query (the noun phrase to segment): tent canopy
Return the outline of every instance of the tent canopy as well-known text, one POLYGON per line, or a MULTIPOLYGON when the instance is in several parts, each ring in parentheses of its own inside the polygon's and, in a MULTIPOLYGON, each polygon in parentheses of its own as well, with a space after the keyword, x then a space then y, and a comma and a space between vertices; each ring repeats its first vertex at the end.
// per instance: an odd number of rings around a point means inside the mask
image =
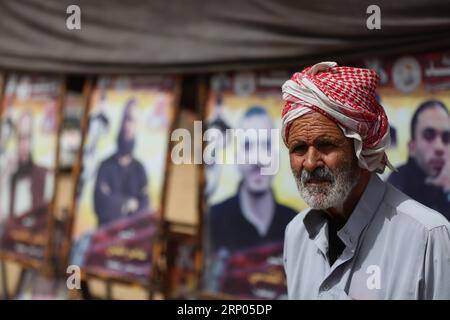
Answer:
POLYGON ((134 74, 204 72, 277 66, 294 66, 326 59, 341 61, 376 55, 428 50, 448 46, 450 37, 450 2, 446 0, 378 0, 377 4, 381 10, 381 30, 369 30, 365 24, 370 14, 365 13, 372 0, 340 0, 301 1, 273 0, 228 1, 210 0, 152 0, 1 0, 0 5, 0 69, 91 74, 124 73, 134 74), (69 30, 66 26, 67 6, 77 4, 81 10, 81 30, 69 30))

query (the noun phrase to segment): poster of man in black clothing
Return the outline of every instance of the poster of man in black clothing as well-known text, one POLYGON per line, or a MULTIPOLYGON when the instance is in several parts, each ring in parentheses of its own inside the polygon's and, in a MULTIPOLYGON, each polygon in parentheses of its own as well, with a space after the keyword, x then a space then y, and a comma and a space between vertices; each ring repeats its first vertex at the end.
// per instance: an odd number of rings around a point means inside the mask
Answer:
POLYGON ((101 274, 109 278, 118 278, 133 281, 147 281, 152 269, 153 240, 157 232, 157 214, 160 210, 161 206, 169 131, 173 115, 173 105, 175 98, 175 78, 154 76, 132 77, 105 77, 99 78, 92 95, 92 104, 88 115, 90 119, 82 159, 84 170, 78 185, 78 195, 72 237, 71 263, 80 266, 84 272, 91 274, 101 274))

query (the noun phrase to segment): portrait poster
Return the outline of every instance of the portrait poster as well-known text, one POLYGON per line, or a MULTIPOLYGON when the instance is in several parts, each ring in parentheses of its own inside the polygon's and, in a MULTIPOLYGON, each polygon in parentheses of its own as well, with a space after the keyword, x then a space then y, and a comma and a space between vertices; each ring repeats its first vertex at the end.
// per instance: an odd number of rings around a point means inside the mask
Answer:
POLYGON ((0 248, 2 257, 37 267, 49 257, 51 213, 52 204, 54 200, 58 134, 60 109, 59 104, 63 80, 59 78, 20 74, 10 74, 6 80, 4 95, 1 103, 0 166, 0 248))
POLYGON ((364 66, 373 69, 380 75, 379 101, 386 111, 390 124, 391 145, 387 152, 390 161, 399 172, 392 172, 387 168, 382 177, 407 195, 419 202, 441 213, 450 220, 450 118, 440 106, 450 111, 450 51, 438 51, 418 54, 411 54, 391 57, 367 59, 364 66), (413 131, 413 119, 416 112, 417 115, 413 131))
POLYGON ((289 72, 245 72, 239 73, 216 74, 212 77, 206 105, 206 123, 203 128, 205 137, 204 156, 212 151, 212 157, 218 161, 206 162, 204 169, 205 177, 205 200, 207 209, 204 215, 204 265, 203 292, 236 298, 257 299, 285 299, 287 295, 283 264, 283 245, 285 226, 305 205, 300 199, 289 165, 288 152, 280 137, 282 101, 280 91, 281 84, 289 77, 289 72), (250 128, 257 129, 256 136, 241 137, 236 129, 246 130, 250 128), (267 152, 269 162, 259 162, 259 151, 267 152), (238 161, 240 155, 245 157, 248 161, 238 161), (262 168, 270 169, 263 173, 262 168))
POLYGON ((72 237, 71 264, 79 266, 83 274, 147 284, 152 270, 152 252, 154 241, 158 231, 158 222, 165 176, 166 158, 170 128, 174 114, 174 107, 176 95, 176 79, 172 77, 154 77, 102 77, 98 79, 92 93, 88 117, 88 125, 83 148, 82 165, 77 188, 77 198, 72 237))

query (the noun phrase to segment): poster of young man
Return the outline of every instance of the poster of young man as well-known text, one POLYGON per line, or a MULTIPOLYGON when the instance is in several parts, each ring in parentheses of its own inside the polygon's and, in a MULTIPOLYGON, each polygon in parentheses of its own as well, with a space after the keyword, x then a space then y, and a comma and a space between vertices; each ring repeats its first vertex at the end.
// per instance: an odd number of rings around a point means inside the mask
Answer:
POLYGON ((71 264, 78 265, 83 273, 143 282, 148 281, 151 270, 153 240, 157 232, 156 220, 160 209, 170 125, 174 115, 175 79, 171 77, 101 77, 92 93, 88 128, 85 140, 81 171, 77 191, 77 206, 74 218, 73 241, 71 264))
POLYGON ((206 187, 205 193, 207 208, 204 218, 206 229, 204 233, 204 292, 222 294, 240 298, 281 299, 287 297, 282 258, 283 244, 285 227, 304 205, 298 201, 296 186, 290 171, 287 151, 280 146, 280 122, 281 102, 280 89, 285 73, 232 73, 216 75, 212 78, 210 91, 207 103, 207 127, 204 135, 207 140, 204 152, 206 187))
POLYGON ((59 105, 62 83, 62 79, 37 76, 12 74, 6 79, 5 90, 1 105, 0 160, 0 226, 1 240, 0 247, 2 256, 29 263, 35 266, 40 265, 46 257, 49 241, 50 211, 54 196, 54 190, 59 118, 60 110, 59 105))
POLYGON ((397 188, 415 200, 439 212, 450 219, 450 83, 450 56, 448 52, 441 51, 428 53, 379 59, 373 59, 367 62, 367 66, 375 68, 380 76, 381 84, 379 92, 380 102, 386 109, 391 127, 391 147, 388 151, 389 159, 398 171, 394 172, 386 171, 383 177, 397 188))

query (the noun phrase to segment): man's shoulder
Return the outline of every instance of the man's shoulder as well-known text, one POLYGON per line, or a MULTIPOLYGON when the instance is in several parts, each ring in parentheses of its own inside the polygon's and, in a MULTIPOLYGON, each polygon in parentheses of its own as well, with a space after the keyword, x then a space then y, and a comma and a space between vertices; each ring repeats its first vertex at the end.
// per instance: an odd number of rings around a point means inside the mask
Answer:
POLYGON ((402 174, 404 174, 409 171, 414 169, 411 164, 411 162, 406 162, 396 168, 396 171, 393 171, 391 175, 402 174))
POLYGON ((115 154, 112 154, 103 159, 100 163, 100 168, 102 167, 115 165, 117 164, 117 160, 115 154))
POLYGON ((401 220, 409 220, 428 231, 434 228, 444 226, 450 230, 450 223, 442 214, 426 206, 411 198, 390 184, 387 184, 387 190, 385 198, 385 202, 392 210, 395 216, 396 216, 401 220))
POLYGON ((303 222, 305 217, 311 209, 307 208, 296 214, 294 218, 288 223, 286 230, 286 234, 294 233, 297 234, 302 230, 305 229, 304 223, 303 222))
POLYGON ((139 160, 134 157, 133 156, 132 161, 133 165, 137 167, 140 170, 145 171, 145 169, 143 163, 139 160))
POLYGON ((289 221, 296 216, 298 212, 291 208, 280 203, 276 202, 276 212, 277 216, 281 216, 286 218, 290 220, 289 221))
POLYGON ((389 176, 387 180, 389 182, 395 185, 397 183, 404 182, 405 177, 406 178, 410 178, 414 177, 414 171, 410 164, 406 163, 396 168, 396 171, 392 172, 389 176))
POLYGON ((238 195, 236 195, 229 198, 228 198, 221 202, 211 206, 209 210, 209 214, 212 218, 216 218, 219 216, 224 216, 228 218, 235 215, 240 210, 239 208, 238 195))

